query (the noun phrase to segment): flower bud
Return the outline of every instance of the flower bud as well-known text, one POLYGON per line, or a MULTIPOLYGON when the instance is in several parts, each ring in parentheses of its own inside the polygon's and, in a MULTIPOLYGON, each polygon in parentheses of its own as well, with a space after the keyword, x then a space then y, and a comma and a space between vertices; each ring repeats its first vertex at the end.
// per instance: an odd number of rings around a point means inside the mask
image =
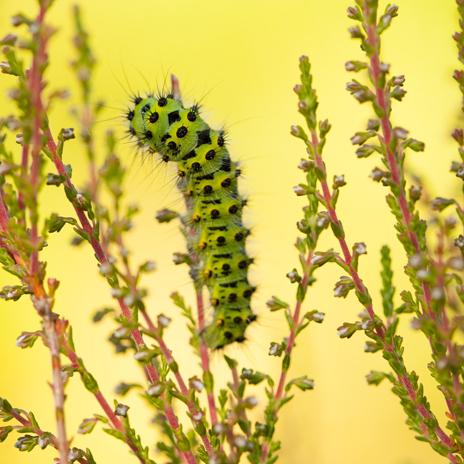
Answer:
POLYGON ((127 412, 130 408, 126 405, 119 403, 116 407, 114 412, 115 414, 123 417, 127 417, 127 412))
POLYGON ((306 190, 304 188, 299 185, 293 187, 293 191, 295 192, 297 196, 302 196, 306 195, 306 190))
POLYGON ((168 317, 162 314, 161 314, 157 317, 159 325, 166 328, 167 327, 168 327, 171 321, 172 320, 168 317))

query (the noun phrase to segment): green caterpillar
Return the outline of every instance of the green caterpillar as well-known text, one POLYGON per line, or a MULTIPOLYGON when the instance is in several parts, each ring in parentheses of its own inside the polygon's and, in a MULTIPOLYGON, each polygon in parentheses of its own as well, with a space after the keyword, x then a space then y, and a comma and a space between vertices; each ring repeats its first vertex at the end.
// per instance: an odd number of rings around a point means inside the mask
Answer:
POLYGON ((236 164, 232 162, 226 144, 224 131, 211 129, 201 117, 197 105, 187 108, 172 94, 148 95, 144 98, 137 96, 133 98, 133 105, 125 114, 130 123, 129 132, 131 137, 135 137, 142 148, 152 153, 158 153, 164 161, 178 163, 178 186, 191 207, 183 219, 195 232, 188 246, 201 259, 194 273, 200 286, 206 285, 209 291, 211 304, 214 309, 213 320, 201 334, 208 345, 213 349, 219 349, 234 342, 245 342, 245 328, 257 319, 250 307, 251 296, 256 289, 248 282, 248 268, 252 261, 247 255, 244 242, 250 231, 242 224, 242 210, 246 203, 238 193, 237 180, 241 173, 236 164))

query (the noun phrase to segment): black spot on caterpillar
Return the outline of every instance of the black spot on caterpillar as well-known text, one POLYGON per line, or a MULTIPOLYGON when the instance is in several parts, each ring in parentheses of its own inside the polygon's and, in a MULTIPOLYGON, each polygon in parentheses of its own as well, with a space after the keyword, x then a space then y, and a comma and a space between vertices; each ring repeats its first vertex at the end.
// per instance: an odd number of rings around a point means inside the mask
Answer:
POLYGON ((212 323, 206 327, 202 335, 211 349, 219 349, 234 342, 244 342, 246 327, 257 319, 250 307, 251 296, 256 289, 248 282, 248 268, 252 261, 246 253, 245 239, 250 233, 242 224, 242 210, 247 201, 241 199, 238 190, 238 178, 241 172, 231 160, 225 141, 224 131, 211 129, 200 116, 198 105, 187 108, 171 94, 155 96, 149 94, 144 98, 137 96, 132 99, 134 106, 127 111, 126 116, 129 123, 129 135, 137 139, 141 147, 152 153, 158 153, 163 161, 178 163, 178 187, 192 206, 184 219, 195 232, 189 247, 201 258, 196 274, 201 283, 207 286, 214 311, 212 323))

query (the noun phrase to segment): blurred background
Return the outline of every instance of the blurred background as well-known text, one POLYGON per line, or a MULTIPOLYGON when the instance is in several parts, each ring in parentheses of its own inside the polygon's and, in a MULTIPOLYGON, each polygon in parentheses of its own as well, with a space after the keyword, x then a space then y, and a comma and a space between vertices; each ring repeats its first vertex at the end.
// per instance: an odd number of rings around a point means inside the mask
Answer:
MULTIPOLYGON (((387 191, 367 178, 380 159, 357 160, 348 138, 364 128, 372 110, 357 103, 344 89, 351 76, 343 70, 346 60, 364 60, 358 41, 350 41, 347 28, 353 25, 346 15, 348 0, 225 1, 197 0, 120 2, 80 0, 84 18, 99 65, 96 73, 94 101, 102 97, 107 107, 91 130, 103 148, 105 129, 113 126, 121 136, 125 128, 120 117, 129 99, 128 93, 161 87, 171 72, 179 78, 185 99, 202 101, 204 115, 213 127, 226 123, 233 156, 245 165, 241 191, 251 198, 245 219, 254 231, 248 242, 249 253, 257 258, 251 278, 260 287, 253 301, 260 322, 250 329, 247 346, 228 348, 227 355, 237 357, 242 365, 278 376, 282 359, 267 356, 269 344, 287 335, 283 313, 269 313, 264 302, 273 294, 293 304, 295 289, 284 275, 299 263, 294 243, 304 200, 295 196, 291 188, 304 179, 296 164, 306 154, 302 143, 289 135, 290 124, 302 124, 292 87, 299 82, 298 56, 309 55, 320 102, 319 118, 328 118, 333 125, 324 154, 330 176, 344 174, 349 185, 342 189, 338 209, 349 243, 365 241, 369 253, 361 259, 360 273, 380 315, 379 280, 379 250, 384 243, 392 244, 397 292, 410 287, 402 271, 406 258, 395 237, 394 220, 383 200, 387 191)), ((280 413, 276 437, 282 441, 281 463, 432 464, 446 461, 425 444, 417 442, 405 423, 405 414, 387 384, 369 388, 364 377, 372 369, 387 369, 380 354, 364 354, 364 334, 340 341, 335 329, 345 321, 353 322, 361 308, 353 294, 345 300, 334 299, 332 290, 342 271, 333 265, 317 272, 318 282, 310 289, 303 309, 325 311, 327 320, 302 332, 292 359, 290 378, 305 375, 315 379, 315 391, 296 392, 295 397, 280 413)), ((426 142, 426 153, 410 153, 409 165, 428 179, 433 195, 448 196, 458 191, 460 184, 449 172, 450 160, 458 158, 450 133, 459 118, 460 93, 452 78, 453 69, 459 65, 452 35, 458 27, 454 1, 400 0, 399 16, 383 37, 383 60, 392 64, 392 74, 405 74, 407 95, 402 104, 394 103, 393 122, 408 129, 413 137, 426 142)), ((119 151, 130 169, 129 200, 139 202, 142 209, 129 240, 135 263, 155 259, 159 270, 142 281, 149 290, 148 308, 153 317, 162 312, 175 320, 165 335, 185 378, 201 372, 187 344, 188 331, 168 295, 176 289, 193 305, 193 293, 186 266, 174 267, 171 253, 185 249, 176 224, 160 225, 153 219, 157 210, 180 205, 171 172, 138 158, 123 140, 119 151)), ((131 357, 116 356, 106 339, 114 326, 110 320, 97 325, 90 323, 93 311, 112 303, 106 281, 99 276, 91 247, 70 248, 71 228, 51 237, 40 259, 48 261, 48 275, 61 280, 55 311, 72 321, 77 351, 109 400, 114 398, 113 387, 121 381, 144 383, 142 375, 131 357)), ((21 331, 39 330, 39 321, 28 298, 16 303, 0 302, 0 394, 16 407, 33 411, 43 429, 55 432, 49 353, 38 341, 32 350, 22 350, 13 346, 21 331)), ((56 0, 48 20, 59 29, 50 46, 49 89, 68 87, 74 95, 70 102, 56 104, 49 115, 54 134, 64 127, 77 127, 68 109, 79 101, 77 85, 68 64, 73 57, 71 11, 73 1, 56 0)), ((91 449, 98 464, 135 462, 124 444, 96 429, 91 435, 76 435, 80 421, 102 411, 77 377, 67 387, 66 422, 74 446, 91 449)), ((426 370, 430 355, 426 338, 410 329, 407 315, 398 328, 405 341, 407 368, 417 371, 442 428, 446 425, 443 399, 426 370)), ((130 406, 131 422, 151 449, 159 436, 150 422, 151 412, 135 393, 122 400, 130 406)), ((53 449, 24 454, 13 448, 14 434, 0 446, 1 463, 51 463, 55 455, 53 449)), ((0 36, 12 30, 8 17, 21 11, 33 17, 38 9, 34 1, 0 0, 0 36)), ((86 179, 85 155, 79 140, 67 144, 64 161, 74 166, 73 182, 79 187, 86 179)), ((65 216, 74 215, 62 192, 48 186, 43 193, 44 214, 55 211, 65 216)), ((226 384, 229 374, 220 354, 212 358, 217 387, 226 384)), ((5 92, 13 85, 12 77, 1 75, 0 84, 2 115, 12 111, 5 92)), ((253 419, 260 420, 265 400, 260 385, 249 390, 262 399, 253 419)), ((339 248, 329 232, 320 244, 320 249, 339 248)), ((6 273, 0 274, 0 287, 17 282, 6 273)), ((179 407, 178 414, 185 421, 185 412, 179 407)))

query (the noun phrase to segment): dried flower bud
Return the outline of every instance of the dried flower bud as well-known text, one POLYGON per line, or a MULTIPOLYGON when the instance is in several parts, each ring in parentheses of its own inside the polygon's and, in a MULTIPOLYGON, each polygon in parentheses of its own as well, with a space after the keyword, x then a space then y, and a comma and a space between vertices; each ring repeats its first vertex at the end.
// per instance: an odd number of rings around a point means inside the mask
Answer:
POLYGON ((316 224, 318 228, 324 229, 328 227, 331 222, 331 219, 329 213, 325 211, 324 211, 317 213, 317 219, 316 224))
POLYGON ((205 388, 205 384, 203 382, 196 378, 194 378, 190 380, 190 387, 195 390, 195 391, 200 392, 205 388))
POLYGON ((165 388, 165 386, 163 383, 159 382, 154 382, 156 383, 147 390, 148 395, 156 397, 160 396, 163 392, 165 388))
POLYGON ((300 90, 301 92, 302 86, 298 84, 299 85, 295 85, 294 89, 293 89, 296 94, 299 94, 300 90))
POLYGON ((448 216, 445 220, 445 224, 446 228, 451 229, 452 229, 456 226, 457 222, 457 218, 454 216, 448 216))
POLYGON ((245 448, 247 444, 247 440, 246 440, 245 436, 241 435, 236 435, 234 438, 234 443, 236 447, 241 448, 245 448))
POLYGON ((338 282, 336 284, 334 288, 334 296, 338 298, 346 298, 350 291, 355 288, 355 286, 354 282, 351 278, 346 276, 342 276, 338 282))
POLYGON ((409 193, 410 200, 415 202, 419 200, 422 194, 422 186, 411 186, 409 193))
POLYGON ((351 38, 356 39, 364 39, 365 37, 361 30, 359 26, 353 26, 355 27, 350 27, 348 30, 350 34, 351 38))
POLYGON ((42 437, 39 436, 37 440, 37 443, 38 445, 42 450, 46 448, 50 442, 50 438, 48 436, 42 437))
POLYGON ((297 222, 297 227, 300 232, 304 233, 308 233, 309 231, 309 226, 306 220, 305 221, 304 219, 297 222))
POLYGON ((119 298, 121 297, 123 293, 122 289, 116 288, 112 288, 110 291, 110 295, 115 298, 119 298))
POLYGON ((390 94, 391 98, 395 99, 398 101, 402 101, 407 92, 399 86, 395 86, 390 92, 390 94))
POLYGON ((439 197, 435 198, 437 199, 432 200, 430 204, 433 210, 439 211, 443 211, 445 209, 449 206, 454 204, 456 200, 452 199, 447 199, 439 197))
POLYGON ((381 181, 384 177, 389 174, 389 173, 380 169, 376 167, 371 173, 369 176, 372 179, 377 182, 381 181))
POLYGON ((1 61, 0 64, 0 69, 2 73, 8 74, 10 73, 12 69, 10 63, 7 61, 1 61))
POLYGON ((307 135, 301 126, 291 126, 291 135, 292 135, 303 140, 307 141, 308 139, 307 135))
POLYGON ((362 242, 358 242, 353 245, 353 250, 355 254, 360 255, 367 254, 367 252, 366 245, 362 242))
POLYGON ((22 134, 17 134, 16 137, 16 143, 21 145, 22 147, 23 145, 23 141, 24 143, 23 136, 22 134))
POLYGON ((204 417, 204 413, 201 411, 195 411, 192 415, 192 419, 197 422, 201 421, 203 418, 204 417))
POLYGON ((218 422, 213 425, 213 429, 214 433, 218 435, 225 431, 226 430, 224 424, 218 422))
POLYGON ((292 283, 300 282, 301 280, 301 275, 300 277, 296 269, 293 269, 292 271, 286 274, 286 276, 290 281, 292 283))
POLYGON ((169 209, 164 209, 162 210, 157 212, 155 217, 158 222, 161 223, 168 223, 179 216, 179 213, 169 209))
POLYGON ((321 323, 324 321, 325 317, 325 313, 319 312, 320 311, 315 311, 310 314, 311 319, 315 322, 317 323, 321 323))
POLYGON ((306 195, 306 190, 304 188, 299 185, 293 187, 293 191, 295 192, 297 196, 302 196, 306 195))
POLYGON ((149 360, 152 356, 152 352, 151 352, 147 349, 142 349, 134 354, 134 357, 137 361, 142 362, 149 360))
POLYGON ((123 417, 127 417, 127 412, 130 408, 126 405, 119 403, 116 407, 114 412, 115 414, 123 417))
POLYGON ((389 15, 393 17, 397 16, 398 12, 398 6, 396 5, 390 5, 387 9, 386 11, 389 15))
POLYGON ((133 306, 134 305, 136 300, 135 296, 131 293, 130 293, 123 298, 123 302, 129 307, 133 306))
POLYGON ((70 450, 68 455, 68 459, 72 462, 82 457, 83 457, 82 451, 79 449, 75 447, 70 450))
POLYGON ((159 325, 166 328, 167 327, 168 327, 171 321, 172 320, 168 317, 162 314, 161 314, 157 317, 159 325))
POLYGON ((337 329, 337 334, 340 338, 344 338, 349 336, 348 335, 350 331, 350 327, 342 326, 337 329))
POLYGON ((441 287, 437 287, 437 286, 432 288, 431 293, 432 300, 438 301, 443 299, 445 298, 445 294, 443 288, 441 287))
POLYGON ((455 240, 454 245, 462 249, 463 247, 464 249, 464 239, 463 235, 461 235, 455 240))
POLYGON ((421 253, 416 253, 416 254, 410 257, 409 262, 410 266, 414 269, 420 269, 422 266, 423 268, 424 262, 423 257, 421 253))
POLYGON ((12 16, 10 20, 12 25, 15 27, 16 27, 24 23, 29 24, 30 24, 30 20, 23 15, 22 14, 19 14, 12 16))
POLYGON ((464 142, 464 138, 463 131, 462 129, 455 129, 452 134, 452 137, 457 141, 460 146, 463 146, 464 142))
POLYGON ((307 172, 311 169, 312 165, 308 160, 302 159, 298 165, 298 168, 302 170, 303 172, 307 172))
POLYGON ((177 265, 185 263, 189 263, 190 261, 189 255, 184 253, 177 252, 173 254, 173 260, 176 265, 177 265))
POLYGON ((39 332, 32 332, 34 333, 27 332, 23 332, 17 339, 16 343, 15 344, 16 346, 24 349, 25 348, 32 347, 37 339, 39 335, 39 332))
POLYGON ((379 66, 380 71, 385 74, 389 73, 390 68, 390 64, 382 62, 381 62, 379 66))
POLYGON ((342 187, 346 185, 346 183, 344 175, 340 175, 338 176, 334 176, 333 188, 335 189, 338 188, 342 187))
POLYGON ((363 18, 361 13, 358 7, 356 6, 351 6, 347 8, 348 17, 355 20, 362 21, 363 18))
POLYGON ((244 401, 245 403, 245 407, 252 408, 258 405, 259 401, 257 397, 253 396, 247 398, 246 397, 244 401))
POLYGON ((286 344, 284 343, 280 344, 272 342, 270 345, 269 352, 269 356, 275 356, 280 357, 285 350, 286 346, 286 344))
POLYGON ((61 133, 63 140, 67 141, 68 140, 73 139, 75 138, 74 129, 72 128, 61 129, 61 133))
POLYGON ((270 310, 271 312, 290 307, 289 306, 288 303, 285 302, 281 300, 278 297, 274 296, 269 300, 268 300, 266 304, 270 310))
POLYGON ((113 336, 118 339, 126 338, 129 334, 129 330, 128 328, 124 326, 121 326, 113 332, 113 336))
POLYGON ((406 129, 400 127, 396 127, 393 129, 393 133, 395 137, 399 139, 404 140, 407 138, 408 132, 406 129))
POLYGON ((104 263, 100 265, 99 270, 100 274, 105 276, 106 275, 111 273, 113 269, 112 265, 109 263, 104 263))

